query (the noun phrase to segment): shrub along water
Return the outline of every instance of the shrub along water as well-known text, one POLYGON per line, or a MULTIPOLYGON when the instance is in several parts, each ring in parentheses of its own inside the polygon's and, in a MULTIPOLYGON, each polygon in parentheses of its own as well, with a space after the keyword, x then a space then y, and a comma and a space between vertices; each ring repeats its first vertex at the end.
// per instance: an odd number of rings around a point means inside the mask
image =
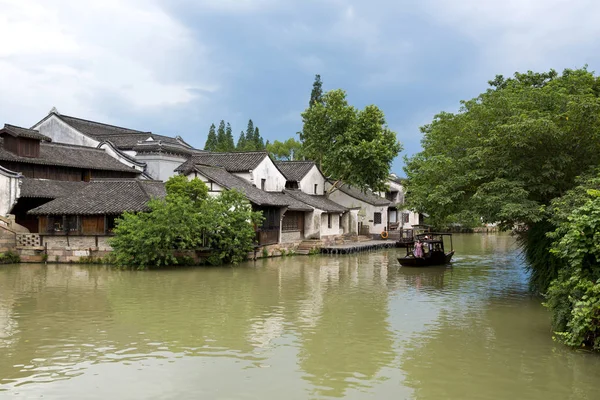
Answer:
POLYGON ((238 263, 246 259, 248 252, 252 251, 255 236, 254 225, 261 222, 262 213, 252 211, 251 205, 241 193, 233 190, 224 192, 218 197, 209 197, 206 185, 198 179, 189 180, 183 176, 176 176, 169 179, 166 184, 167 195, 164 200, 154 199, 149 202, 150 211, 143 213, 125 213, 118 221, 111 244, 114 250, 112 259, 117 266, 143 269, 190 263, 190 259, 185 253, 208 247, 212 252, 207 261, 214 265, 225 263, 238 263))

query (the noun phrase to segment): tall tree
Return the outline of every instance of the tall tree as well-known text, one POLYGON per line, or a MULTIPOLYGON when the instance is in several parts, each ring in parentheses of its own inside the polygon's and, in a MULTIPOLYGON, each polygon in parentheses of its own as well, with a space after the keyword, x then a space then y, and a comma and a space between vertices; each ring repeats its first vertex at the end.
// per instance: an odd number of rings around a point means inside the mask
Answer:
POLYGON ((204 150, 211 151, 216 151, 217 143, 217 138, 216 134, 215 129, 216 128, 214 124, 211 124, 207 138, 204 148, 204 150))
POLYGON ((226 135, 226 144, 224 147, 227 149, 224 151, 230 152, 235 150, 235 144, 234 139, 232 133, 232 129, 230 124, 229 121, 226 125, 226 131, 225 129, 226 135))
POLYGON ((321 78, 319 74, 317 74, 314 81, 310 99, 309 103, 309 107, 317 103, 322 103, 322 94, 323 96, 322 87, 322 83, 321 78))
POLYGON ((326 175, 331 177, 336 181, 331 190, 335 190, 342 181, 364 190, 384 191, 392 162, 402 148, 396 137, 396 134, 387 127, 383 112, 376 105, 371 105, 360 111, 347 103, 345 90, 333 90, 324 94, 321 102, 315 103, 301 114, 304 124, 302 134, 304 152, 306 157, 316 161, 326 175))
POLYGON ((224 120, 221 120, 217 131, 217 142, 216 151, 221 152, 227 151, 227 140, 225 128, 225 124, 224 120))
POLYGON ((247 151, 251 151, 255 150, 255 139, 254 135, 255 131, 254 126, 252 119, 251 118, 248 122, 246 133, 246 149, 247 151))
POLYGON ((239 136, 236 148, 237 151, 245 151, 246 147, 246 136, 244 131, 241 131, 240 136, 239 136))
POLYGON ((265 148, 264 140, 263 139, 260 134, 259 129, 260 128, 256 127, 255 128, 254 136, 255 150, 264 150, 265 148))

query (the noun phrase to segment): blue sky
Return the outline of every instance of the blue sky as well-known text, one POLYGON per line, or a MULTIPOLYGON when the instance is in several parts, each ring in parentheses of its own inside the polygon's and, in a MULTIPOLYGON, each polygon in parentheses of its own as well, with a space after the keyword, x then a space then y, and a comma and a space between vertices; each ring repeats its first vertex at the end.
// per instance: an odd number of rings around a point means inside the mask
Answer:
POLYGON ((179 134, 192 145, 203 147, 209 125, 222 119, 231 122, 236 138, 251 117, 267 140, 286 139, 302 128, 300 114, 306 107, 315 73, 322 76, 325 90, 341 88, 347 91, 350 103, 361 108, 368 104, 378 104, 404 147, 392 169, 402 175, 402 155, 412 155, 420 149, 420 126, 430 121, 437 112, 458 110, 460 100, 476 96, 496 74, 511 75, 516 71, 574 68, 588 64, 591 70, 598 70, 600 58, 600 2, 583 0, 487 0, 357 1, 329 0, 87 0, 83 3, 65 0, 0 0, 0 122, 29 126, 45 116, 54 105, 61 113, 173 136, 179 134))

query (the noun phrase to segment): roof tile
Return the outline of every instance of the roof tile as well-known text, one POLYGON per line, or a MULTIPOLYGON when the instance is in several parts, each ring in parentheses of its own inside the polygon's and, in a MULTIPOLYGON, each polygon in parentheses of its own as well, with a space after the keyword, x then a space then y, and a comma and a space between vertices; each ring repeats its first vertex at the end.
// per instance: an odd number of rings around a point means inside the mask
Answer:
POLYGON ((68 196, 58 198, 31 210, 27 213, 35 215, 88 215, 121 214, 125 212, 149 211, 147 204, 151 198, 164 198, 166 194, 164 182, 152 181, 119 179, 111 180, 106 180, 94 180, 68 196))

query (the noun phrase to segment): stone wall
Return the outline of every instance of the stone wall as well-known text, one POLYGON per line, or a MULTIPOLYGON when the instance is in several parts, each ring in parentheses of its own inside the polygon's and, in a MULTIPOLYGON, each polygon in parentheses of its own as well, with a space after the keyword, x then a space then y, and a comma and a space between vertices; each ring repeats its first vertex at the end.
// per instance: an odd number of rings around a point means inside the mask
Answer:
POLYGON ((4 227, 0 226, 0 253, 11 251, 15 251, 16 247, 16 234, 10 230, 4 228, 4 227))
POLYGON ((302 240, 302 233, 299 231, 282 231, 281 236, 281 242, 282 244, 293 243, 298 242, 302 240))
POLYGON ((42 242, 46 249, 49 262, 57 262, 61 263, 78 262, 83 258, 103 258, 113 250, 108 243, 110 236, 43 236, 42 242))

